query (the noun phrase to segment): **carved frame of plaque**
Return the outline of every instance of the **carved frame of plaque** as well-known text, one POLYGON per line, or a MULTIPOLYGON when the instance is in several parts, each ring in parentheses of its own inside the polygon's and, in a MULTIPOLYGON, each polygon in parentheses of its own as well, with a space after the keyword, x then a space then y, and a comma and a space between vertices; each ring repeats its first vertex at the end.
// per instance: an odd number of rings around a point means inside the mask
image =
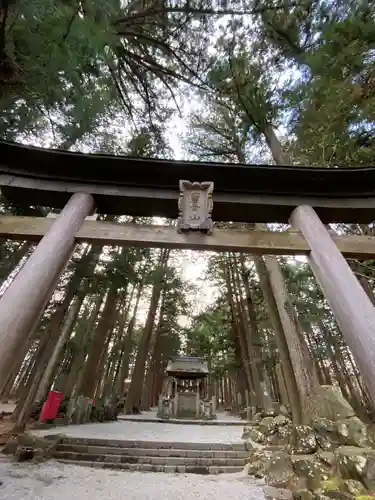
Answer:
POLYGON ((213 222, 211 217, 213 208, 213 200, 212 196, 214 187, 214 182, 193 182, 186 180, 180 180, 179 184, 180 194, 178 204, 179 214, 177 224, 177 229, 178 233, 185 233, 193 231, 201 232, 208 235, 212 234, 213 226, 213 222))

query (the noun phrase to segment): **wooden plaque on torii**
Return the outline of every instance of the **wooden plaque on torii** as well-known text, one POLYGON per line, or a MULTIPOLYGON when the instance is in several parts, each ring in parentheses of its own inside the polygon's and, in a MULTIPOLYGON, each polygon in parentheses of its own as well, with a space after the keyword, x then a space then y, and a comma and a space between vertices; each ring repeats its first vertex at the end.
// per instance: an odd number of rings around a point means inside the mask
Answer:
POLYGON ((212 217, 213 202, 212 195, 214 186, 214 182, 191 182, 187 180, 180 180, 179 186, 180 190, 180 196, 178 202, 179 215, 177 223, 177 229, 179 233, 194 231, 198 231, 207 234, 212 234, 213 224, 212 217))

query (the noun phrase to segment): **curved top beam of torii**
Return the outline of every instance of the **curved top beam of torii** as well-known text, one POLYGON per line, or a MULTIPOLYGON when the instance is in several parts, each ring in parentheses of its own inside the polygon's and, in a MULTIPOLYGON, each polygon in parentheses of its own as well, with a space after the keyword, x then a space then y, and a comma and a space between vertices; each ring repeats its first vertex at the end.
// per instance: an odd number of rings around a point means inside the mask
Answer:
POLYGON ((4 141, 0 141, 0 186, 5 196, 12 202, 27 205, 43 205, 60 209, 74 191, 92 192, 97 203, 98 212, 117 215, 178 217, 179 180, 184 179, 192 181, 214 181, 214 201, 213 220, 247 222, 287 222, 291 212, 296 206, 306 204, 314 207, 324 223, 335 222, 350 222, 369 223, 375 221, 375 167, 359 168, 316 168, 296 166, 250 165, 134 158, 122 156, 77 153, 39 148, 4 141))

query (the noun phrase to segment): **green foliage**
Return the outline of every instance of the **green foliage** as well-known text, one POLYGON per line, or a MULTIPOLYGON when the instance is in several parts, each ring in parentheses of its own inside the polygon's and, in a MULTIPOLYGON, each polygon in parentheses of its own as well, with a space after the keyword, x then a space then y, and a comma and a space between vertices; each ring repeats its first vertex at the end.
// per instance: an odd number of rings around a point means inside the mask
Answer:
MULTIPOLYGON (((296 14, 297 9, 283 15, 283 25, 288 27, 291 23, 294 27, 294 38, 289 38, 287 27, 284 36, 279 36, 277 43, 272 39, 280 55, 290 62, 294 62, 296 75, 288 83, 283 97, 285 107, 290 110, 292 118, 291 131, 295 138, 291 140, 291 150, 295 162, 320 166, 359 166, 371 163, 375 151, 374 130, 375 92, 375 41, 374 14, 364 3, 346 2, 344 8, 341 2, 330 2, 329 6, 319 2, 313 2, 310 6, 306 5, 301 15, 296 14), (302 43, 303 36, 307 36, 308 42, 302 43), (307 24, 309 33, 306 35, 307 24)), ((270 41, 269 23, 264 23, 264 37, 270 41)), ((279 33, 276 24, 273 28, 273 34, 279 33)))
POLYGON ((219 308, 214 307, 207 310, 202 314, 193 318, 192 325, 183 332, 185 346, 184 351, 185 355, 197 356, 201 357, 207 361, 213 377, 218 377, 235 364, 234 352, 229 340, 230 322, 227 313, 219 308))
POLYGON ((156 157, 161 157, 165 158, 169 156, 169 150, 168 146, 165 142, 162 129, 154 127, 150 128, 145 126, 140 128, 137 134, 133 135, 129 142, 127 147, 129 156, 149 158, 156 157))
POLYGON ((92 132, 99 123, 101 117, 113 100, 114 94, 110 84, 110 75, 102 69, 105 61, 105 48, 113 36, 112 30, 107 23, 82 14, 79 7, 80 3, 57 3, 50 0, 38 0, 34 2, 20 1, 11 13, 12 20, 6 33, 7 53, 12 59, 16 69, 15 81, 9 82, 4 78, 0 82, 2 88, 0 104, 2 111, 3 126, 0 131, 3 138, 14 139, 20 134, 35 134, 35 138, 48 126, 58 142, 67 136, 71 145, 85 133, 92 132))
POLYGON ((148 9, 142 2, 110 0, 80 0, 66 1, 38 0, 31 2, 22 0, 9 6, 5 23, 5 46, 0 49, 0 137, 10 140, 19 139, 41 143, 41 137, 49 144, 65 149, 84 143, 111 129, 124 129, 124 113, 126 120, 125 126, 139 126, 142 121, 148 126, 151 122, 154 127, 165 121, 170 114, 167 98, 173 97, 175 105, 179 82, 193 82, 198 85, 200 78, 196 70, 201 62, 199 55, 207 48, 209 27, 214 25, 204 18, 192 23, 192 17, 185 9, 174 11, 163 6, 159 9, 148 9), (200 30, 203 23, 206 27, 206 34, 202 36, 200 30), (114 128, 115 119, 122 124, 114 128))

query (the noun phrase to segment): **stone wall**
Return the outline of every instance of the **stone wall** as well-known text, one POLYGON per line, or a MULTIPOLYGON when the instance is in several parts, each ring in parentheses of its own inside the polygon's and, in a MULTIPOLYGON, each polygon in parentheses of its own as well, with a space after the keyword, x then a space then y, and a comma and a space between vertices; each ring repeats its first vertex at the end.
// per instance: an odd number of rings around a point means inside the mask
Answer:
POLYGON ((267 500, 369 500, 375 497, 375 446, 373 440, 369 435, 367 427, 355 414, 353 410, 337 388, 325 386, 319 390, 316 400, 316 415, 310 425, 294 425, 284 407, 271 409, 255 415, 250 425, 244 428, 243 438, 247 443, 249 450, 247 470, 249 474, 266 481, 265 494, 267 500))

